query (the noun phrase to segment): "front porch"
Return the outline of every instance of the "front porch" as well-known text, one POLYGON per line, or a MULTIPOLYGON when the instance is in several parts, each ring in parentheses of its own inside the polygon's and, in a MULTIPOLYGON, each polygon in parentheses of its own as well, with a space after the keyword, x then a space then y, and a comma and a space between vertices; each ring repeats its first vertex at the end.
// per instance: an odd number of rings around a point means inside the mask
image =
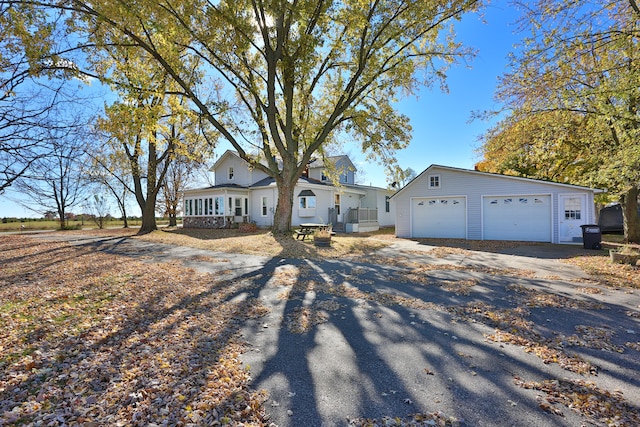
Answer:
POLYGON ((245 189, 222 187, 213 192, 211 188, 192 192, 184 197, 184 206, 183 227, 200 229, 211 228, 234 228, 238 224, 250 222, 250 216, 249 191, 245 189))

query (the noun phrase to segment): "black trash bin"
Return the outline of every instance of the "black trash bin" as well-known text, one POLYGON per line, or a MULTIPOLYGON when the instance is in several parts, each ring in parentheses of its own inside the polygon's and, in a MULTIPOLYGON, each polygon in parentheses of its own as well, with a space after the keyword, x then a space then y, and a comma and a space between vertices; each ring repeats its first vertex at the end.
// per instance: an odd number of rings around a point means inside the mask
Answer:
POLYGON ((598 225, 594 224, 586 224, 581 226, 582 230, 583 242, 583 247, 586 249, 594 249, 598 250, 601 249, 601 238, 602 236, 601 229, 598 225))

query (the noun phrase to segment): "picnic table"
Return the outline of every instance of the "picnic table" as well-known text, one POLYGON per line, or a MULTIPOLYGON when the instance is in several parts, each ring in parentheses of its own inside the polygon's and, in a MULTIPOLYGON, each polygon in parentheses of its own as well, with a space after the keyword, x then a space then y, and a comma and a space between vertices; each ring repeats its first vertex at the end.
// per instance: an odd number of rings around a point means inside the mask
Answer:
POLYGON ((301 223, 299 229, 295 231, 296 239, 300 240, 300 239, 304 241, 306 237, 314 234, 315 230, 328 226, 326 224, 314 223, 301 223))

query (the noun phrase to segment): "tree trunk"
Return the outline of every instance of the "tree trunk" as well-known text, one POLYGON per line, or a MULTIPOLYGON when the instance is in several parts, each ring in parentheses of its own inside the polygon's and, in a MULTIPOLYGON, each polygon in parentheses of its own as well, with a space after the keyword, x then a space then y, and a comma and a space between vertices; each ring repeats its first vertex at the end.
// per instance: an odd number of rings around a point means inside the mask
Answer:
POLYGON ((177 221, 176 214, 174 213, 170 213, 169 216, 169 226, 173 227, 177 226, 177 221))
POLYGON ((278 200, 274 216, 274 221, 273 232, 276 234, 284 234, 291 231, 291 220, 293 208, 293 194, 295 186, 295 181, 291 183, 280 182, 277 187, 278 189, 278 200))
POLYGON ((123 228, 129 228, 127 215, 126 210, 126 208, 123 203, 121 210, 123 217, 123 228))
POLYGON ((640 193, 639 187, 632 187, 620 198, 623 216, 623 224, 625 240, 630 243, 640 243, 640 219, 638 215, 638 196, 640 193))
POLYGON ((144 209, 142 215, 142 224, 139 232, 137 233, 140 235, 149 233, 153 231, 157 230, 157 225, 155 215, 155 198, 150 195, 147 201, 144 209))
POLYGON ((65 209, 59 206, 58 210, 58 214, 60 219, 60 229, 62 230, 66 230, 67 228, 67 222, 65 209))

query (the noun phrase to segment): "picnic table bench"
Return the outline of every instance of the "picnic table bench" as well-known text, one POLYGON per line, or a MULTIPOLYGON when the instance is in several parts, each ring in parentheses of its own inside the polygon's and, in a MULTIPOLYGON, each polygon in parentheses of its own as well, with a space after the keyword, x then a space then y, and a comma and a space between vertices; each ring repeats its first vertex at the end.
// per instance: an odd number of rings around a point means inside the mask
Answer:
POLYGON ((327 224, 321 224, 305 223, 300 225, 300 229, 295 231, 296 239, 299 240, 305 240, 307 236, 313 235, 316 230, 320 228, 327 227, 327 224))

